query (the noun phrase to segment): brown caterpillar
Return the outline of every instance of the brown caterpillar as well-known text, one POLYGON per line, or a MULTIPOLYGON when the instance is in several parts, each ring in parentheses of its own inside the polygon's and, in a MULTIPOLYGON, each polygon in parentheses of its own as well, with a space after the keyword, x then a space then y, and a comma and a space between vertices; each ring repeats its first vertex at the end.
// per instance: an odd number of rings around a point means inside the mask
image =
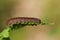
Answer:
POLYGON ((20 24, 18 23, 23 24, 28 24, 26 25, 32 24, 36 24, 36 25, 41 23, 41 20, 37 18, 27 17, 14 17, 16 18, 12 18, 8 20, 7 25, 16 24, 20 24))

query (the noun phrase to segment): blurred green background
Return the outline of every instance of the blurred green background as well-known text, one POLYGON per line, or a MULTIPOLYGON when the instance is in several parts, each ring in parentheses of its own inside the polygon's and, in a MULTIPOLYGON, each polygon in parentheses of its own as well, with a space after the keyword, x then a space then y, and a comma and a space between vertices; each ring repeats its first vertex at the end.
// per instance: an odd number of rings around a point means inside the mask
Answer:
POLYGON ((52 29, 51 33, 58 32, 56 33, 60 33, 60 0, 52 0, 50 4, 49 2, 46 10, 46 14, 44 19, 49 23, 53 23, 54 24, 49 24, 50 27, 52 27, 52 29))
POLYGON ((13 6, 15 2, 15 0, 0 0, 0 33, 5 27, 6 29, 6 22, 11 16, 11 11, 13 8, 13 6))
MULTIPOLYGON (((53 31, 54 28, 54 31, 57 30, 59 31, 60 27, 60 0, 51 0, 51 2, 48 2, 47 6, 46 4, 46 10, 44 12, 45 15, 44 16, 43 21, 45 21, 49 23, 55 23, 52 25, 49 24, 50 28, 51 26, 53 31)), ((13 11, 13 7, 16 1, 17 0, 0 0, 0 31, 2 31, 5 27, 6 29, 6 21, 10 18, 12 17, 11 14, 12 9, 13 11)))
MULTIPOLYGON (((46 5, 46 8, 44 12, 45 15, 44 16, 43 21, 48 23, 48 24, 51 28, 52 29, 48 32, 51 34, 58 33, 56 34, 60 35, 60 0, 51 0, 51 2, 46 5), (51 25, 51 23, 52 23, 52 24, 51 25)), ((0 33, 5 27, 6 29, 6 21, 10 18, 12 17, 11 14, 12 9, 13 11, 13 7, 16 1, 17 0, 0 0, 0 33)), ((16 33, 17 33, 17 32, 16 31, 16 33)), ((60 36, 59 35, 59 37, 60 37, 60 36)))

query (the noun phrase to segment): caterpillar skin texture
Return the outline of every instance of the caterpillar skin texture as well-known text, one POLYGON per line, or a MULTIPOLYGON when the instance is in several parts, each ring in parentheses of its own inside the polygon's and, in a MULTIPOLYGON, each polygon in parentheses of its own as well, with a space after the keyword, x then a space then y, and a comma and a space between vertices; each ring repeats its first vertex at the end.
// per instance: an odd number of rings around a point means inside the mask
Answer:
POLYGON ((37 18, 27 17, 14 17, 16 18, 12 18, 8 20, 7 25, 16 24, 28 24, 26 25, 32 24, 36 24, 37 25, 41 23, 41 20, 37 18))

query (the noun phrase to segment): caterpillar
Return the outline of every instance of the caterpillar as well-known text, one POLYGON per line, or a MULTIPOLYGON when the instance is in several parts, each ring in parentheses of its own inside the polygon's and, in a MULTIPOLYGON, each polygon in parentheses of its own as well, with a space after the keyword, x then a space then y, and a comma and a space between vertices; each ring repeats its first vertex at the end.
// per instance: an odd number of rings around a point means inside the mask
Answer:
POLYGON ((41 20, 37 18, 27 17, 14 17, 16 18, 12 18, 7 21, 7 22, 8 27, 9 25, 13 25, 9 27, 13 30, 14 29, 15 29, 23 27, 27 25, 34 26, 35 24, 35 26, 40 24, 41 22, 41 20))
POLYGON ((36 25, 41 23, 41 20, 37 18, 27 17, 14 17, 16 18, 12 18, 8 20, 7 25, 16 24, 20 24, 18 23, 23 24, 28 24, 26 25, 32 24, 30 25, 36 24, 36 25))

